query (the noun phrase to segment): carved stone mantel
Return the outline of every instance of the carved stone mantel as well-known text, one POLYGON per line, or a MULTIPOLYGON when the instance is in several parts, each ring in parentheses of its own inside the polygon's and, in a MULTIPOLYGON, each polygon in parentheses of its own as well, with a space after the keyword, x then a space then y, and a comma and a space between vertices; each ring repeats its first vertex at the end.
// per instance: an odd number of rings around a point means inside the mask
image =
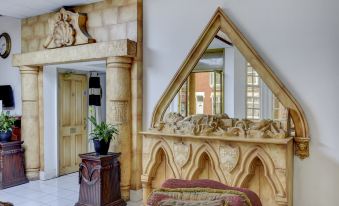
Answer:
POLYGON ((33 66, 37 65, 58 64, 62 64, 75 62, 86 61, 102 60, 111 57, 119 56, 136 57, 136 42, 126 39, 108 42, 104 42, 82 45, 60 48, 49 50, 44 50, 33 52, 18 54, 13 54, 12 65, 15 67, 28 65, 33 66))
POLYGON ((143 174, 141 178, 143 185, 143 197, 145 202, 151 191, 157 188, 165 179, 172 178, 184 179, 189 180, 201 177, 196 175, 207 166, 206 160, 211 165, 210 169, 203 174, 208 174, 208 177, 204 176, 203 178, 212 179, 231 186, 247 187, 256 192, 263 201, 263 205, 278 206, 283 205, 288 206, 292 206, 293 166, 293 146, 294 142, 292 137, 280 139, 276 138, 255 138, 231 136, 182 135, 178 134, 172 134, 150 131, 141 133, 143 136, 143 174), (253 188, 253 177, 255 182, 265 180, 265 184, 256 184, 253 188), (256 169, 259 160, 262 165, 262 169, 256 169), (162 164, 167 165, 160 170, 162 164), (184 154, 188 157, 183 158, 184 154), (202 167, 202 162, 205 162, 202 167))

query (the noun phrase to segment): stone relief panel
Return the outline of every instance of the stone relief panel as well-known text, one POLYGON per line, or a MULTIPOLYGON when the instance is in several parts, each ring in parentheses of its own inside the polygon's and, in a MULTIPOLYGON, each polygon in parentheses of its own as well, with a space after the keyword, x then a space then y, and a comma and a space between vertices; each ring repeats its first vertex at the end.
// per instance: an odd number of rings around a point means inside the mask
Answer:
MULTIPOLYGON (((74 11, 80 13, 86 13, 88 19, 86 24, 88 33, 98 42, 105 42, 123 39, 129 39, 137 42, 137 31, 139 27, 137 23, 138 18, 137 15, 137 1, 133 0, 127 0, 123 1, 102 1, 90 4, 74 7, 74 11)), ((50 30, 48 19, 52 19, 56 12, 52 12, 24 19, 22 19, 22 30, 21 43, 22 53, 31 52, 45 49, 44 45, 50 30)))
POLYGON ((74 13, 63 8, 53 16, 49 21, 49 34, 44 44, 44 47, 49 49, 62 47, 76 45, 91 43, 96 42, 87 32, 86 24, 87 18, 86 14, 78 13, 74 13))
POLYGON ((219 136, 235 136, 242 137, 265 138, 273 138, 282 139, 287 137, 287 131, 284 130, 281 123, 279 121, 267 120, 266 119, 254 121, 254 120, 231 118, 226 114, 216 115, 212 115, 198 114, 185 117, 178 113, 167 113, 162 122, 156 127, 151 129, 153 131, 170 134, 189 135, 219 136))
MULTIPOLYGON (((168 168, 175 173, 176 178, 185 179, 192 179, 197 169, 204 170, 200 165, 200 157, 204 154, 208 154, 209 160, 212 164, 209 168, 213 174, 217 174, 219 181, 231 186, 246 186, 248 182, 252 180, 253 174, 257 172, 256 168, 255 160, 259 159, 266 171, 258 174, 260 179, 264 179, 270 183, 260 186, 259 191, 264 191, 271 190, 273 195, 270 199, 276 201, 276 206, 281 205, 289 205, 290 197, 288 196, 290 193, 288 185, 292 184, 291 173, 293 169, 288 168, 290 159, 293 158, 293 139, 291 138, 287 141, 283 140, 278 145, 276 141, 268 142, 257 142, 252 139, 245 141, 241 140, 237 141, 233 139, 232 141, 216 139, 208 137, 203 137, 199 138, 181 135, 150 133, 143 133, 143 171, 142 180, 144 192, 144 198, 147 199, 148 195, 154 188, 152 185, 156 175, 158 175, 157 171, 157 167, 159 159, 156 155, 159 148, 163 149, 167 157, 168 168)), ((160 182, 155 185, 161 185, 160 182)))

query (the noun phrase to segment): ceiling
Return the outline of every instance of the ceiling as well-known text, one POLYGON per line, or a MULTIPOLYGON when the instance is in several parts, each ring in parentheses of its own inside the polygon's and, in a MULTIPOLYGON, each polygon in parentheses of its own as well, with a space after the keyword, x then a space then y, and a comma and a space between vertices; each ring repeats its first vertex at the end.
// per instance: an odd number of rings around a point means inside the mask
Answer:
POLYGON ((0 15, 8 16, 13 17, 20 18, 24 18, 39 15, 44 13, 48 13, 57 10, 63 6, 69 6, 89 4, 90 3, 102 1, 103 0, 0 0, 0 15))

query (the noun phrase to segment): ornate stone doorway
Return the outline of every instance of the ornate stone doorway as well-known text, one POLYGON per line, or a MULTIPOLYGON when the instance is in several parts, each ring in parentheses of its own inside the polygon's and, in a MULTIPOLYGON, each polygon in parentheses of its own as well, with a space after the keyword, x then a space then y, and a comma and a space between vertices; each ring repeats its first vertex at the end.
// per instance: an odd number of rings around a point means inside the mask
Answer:
POLYGON ((131 68, 136 56, 136 43, 129 40, 119 40, 109 42, 97 43, 68 47, 59 48, 19 54, 13 55, 13 66, 20 67, 22 90, 22 137, 25 143, 26 172, 29 180, 38 180, 40 171, 44 171, 44 132, 43 97, 42 93, 44 85, 42 80, 43 66, 48 65, 97 60, 106 60, 106 78, 107 86, 106 95, 107 101, 106 120, 113 124, 120 123, 120 142, 118 150, 122 153, 122 160, 121 164, 122 176, 121 182, 122 196, 128 199, 131 181, 131 143, 132 115, 131 106, 133 102, 137 101, 137 97, 132 97, 131 92, 131 68))

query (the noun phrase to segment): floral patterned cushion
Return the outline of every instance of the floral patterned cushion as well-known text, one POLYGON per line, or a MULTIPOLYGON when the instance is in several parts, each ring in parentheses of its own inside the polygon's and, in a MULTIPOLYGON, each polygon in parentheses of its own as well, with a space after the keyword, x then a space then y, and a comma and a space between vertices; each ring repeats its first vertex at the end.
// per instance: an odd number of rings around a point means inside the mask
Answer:
POLYGON ((172 199, 167 199, 160 202, 159 201, 159 206, 225 206, 225 202, 222 200, 217 200, 211 201, 213 200, 195 201, 188 201, 172 199))
POLYGON ((223 206, 262 206, 259 197, 253 192, 247 189, 228 186, 216 181, 210 180, 188 180, 170 179, 165 181, 159 189, 154 190, 147 200, 147 206, 160 206, 160 203, 164 204, 164 206, 171 205, 186 206, 192 206, 189 204, 198 205, 202 205, 207 202, 211 203, 211 201, 223 201, 223 206))

